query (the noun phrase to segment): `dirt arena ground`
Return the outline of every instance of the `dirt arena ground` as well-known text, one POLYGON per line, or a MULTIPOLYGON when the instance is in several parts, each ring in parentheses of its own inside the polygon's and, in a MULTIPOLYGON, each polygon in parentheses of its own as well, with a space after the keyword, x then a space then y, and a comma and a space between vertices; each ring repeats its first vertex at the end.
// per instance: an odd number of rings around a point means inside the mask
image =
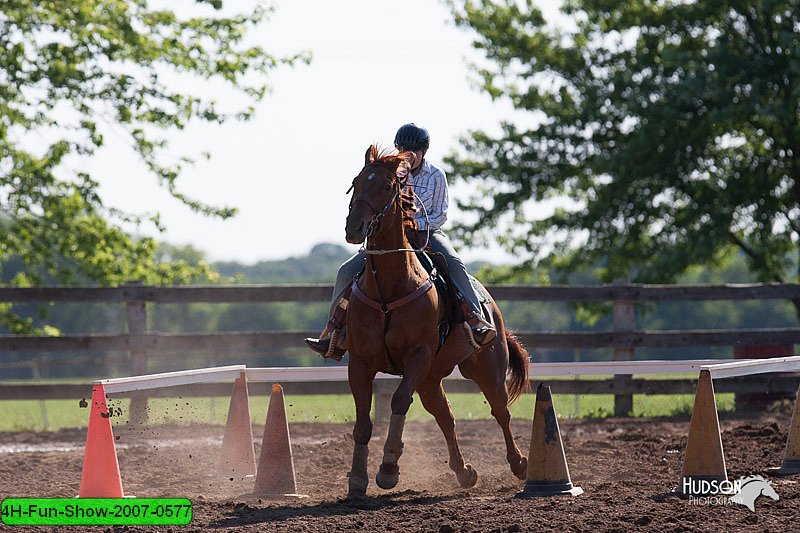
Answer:
MULTIPOLYGON (((436 532, 593 531, 796 531, 800 508, 800 477, 771 479, 780 499, 758 498, 755 513, 740 505, 694 505, 669 493, 679 480, 689 420, 611 419, 605 420, 563 420, 560 424, 573 483, 585 489, 583 496, 522 500, 512 498, 522 485, 507 468, 501 434, 494 421, 460 421, 457 427, 463 452, 479 473, 479 482, 473 489, 460 489, 446 464, 447 454, 443 437, 433 422, 408 422, 398 488, 384 493, 371 481, 367 500, 350 502, 345 499, 352 444, 350 424, 290 424, 298 489, 309 498, 289 501, 268 501, 251 496, 254 479, 221 479, 213 474, 224 428, 211 426, 115 429, 125 493, 143 497, 188 497, 195 503, 193 524, 173 531, 432 531, 436 532)), ((0 435, 0 497, 73 497, 79 490, 85 431, 61 431, 49 433, 9 433, 0 435)), ((767 467, 781 464, 789 415, 767 415, 754 418, 725 418, 721 421, 729 478, 764 473, 767 467)), ((378 430, 370 445, 370 471, 373 479, 379 463, 385 430, 378 430)), ((530 436, 530 420, 513 420, 519 443, 527 453, 530 436)), ((106 529, 117 531, 148 531, 144 526, 106 529)), ((261 441, 260 428, 255 429, 257 442, 261 441)))

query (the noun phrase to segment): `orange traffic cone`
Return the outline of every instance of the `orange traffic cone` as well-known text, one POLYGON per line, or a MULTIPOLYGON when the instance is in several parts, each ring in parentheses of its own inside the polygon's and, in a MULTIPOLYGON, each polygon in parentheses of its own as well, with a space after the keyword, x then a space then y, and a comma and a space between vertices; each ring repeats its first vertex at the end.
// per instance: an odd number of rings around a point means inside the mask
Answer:
POLYGON ((552 400, 550 387, 541 383, 537 389, 526 480, 523 490, 515 495, 516 498, 527 498, 543 496, 564 495, 571 495, 576 496, 583 493, 583 489, 572 484, 565 456, 557 419, 552 400))
POLYGON ((218 473, 226 477, 234 476, 243 477, 255 475, 256 470, 252 428, 250 416, 248 391, 246 377, 243 373, 235 380, 231 397, 220 459, 218 466, 218 473))
POLYGON ((683 462, 680 485, 675 492, 687 496, 707 495, 719 492, 719 483, 728 480, 712 379, 709 370, 701 370, 697 386, 694 406, 691 418, 689 434, 683 462))
POLYGON ((779 476, 791 475, 800 473, 800 388, 798 390, 795 401, 792 418, 790 424, 786 447, 782 466, 768 469, 768 474, 779 476))
POLYGON ((79 498, 123 498, 123 491, 118 461, 110 419, 111 415, 107 407, 104 386, 96 383, 93 387, 92 399, 81 480, 79 492, 79 498))
POLYGON ((254 495, 271 498, 294 497, 305 497, 296 493, 296 482, 287 417, 286 416, 283 389, 280 384, 272 384, 272 392, 265 424, 254 490, 254 495))

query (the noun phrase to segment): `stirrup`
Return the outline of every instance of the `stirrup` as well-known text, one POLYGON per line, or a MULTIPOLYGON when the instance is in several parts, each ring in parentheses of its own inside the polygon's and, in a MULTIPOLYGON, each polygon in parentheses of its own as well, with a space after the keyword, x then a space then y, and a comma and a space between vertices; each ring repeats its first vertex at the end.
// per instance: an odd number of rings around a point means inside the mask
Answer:
POLYGON ((478 349, 487 345, 493 341, 497 337, 497 333, 493 323, 486 321, 481 315, 474 313, 470 313, 463 324, 469 341, 474 348, 478 349))
POLYGON ((485 347, 493 341, 497 336, 496 330, 492 327, 488 327, 481 325, 473 328, 466 320, 462 325, 467 337, 468 342, 473 348, 478 349, 485 347))
POLYGON ((346 352, 346 347, 341 347, 339 343, 343 342, 345 335, 341 335, 341 330, 334 328, 329 337, 315 338, 309 338, 303 339, 307 346, 325 358, 332 358, 338 361, 342 359, 346 352))
POLYGON ((323 356, 326 358, 334 358, 340 361, 346 350, 340 346, 340 343, 343 343, 344 339, 343 330, 339 328, 334 328, 331 332, 329 344, 327 352, 323 356))

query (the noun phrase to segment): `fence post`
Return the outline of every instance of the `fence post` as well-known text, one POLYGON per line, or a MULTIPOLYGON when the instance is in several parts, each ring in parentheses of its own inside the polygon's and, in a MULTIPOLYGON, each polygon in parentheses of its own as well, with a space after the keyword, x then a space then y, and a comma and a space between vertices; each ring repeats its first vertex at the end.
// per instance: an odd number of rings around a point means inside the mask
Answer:
MULTIPOLYGON (((42 379, 41 366, 41 362, 40 358, 36 357, 32 360, 31 366, 32 372, 32 376, 34 380, 38 381, 42 379)), ((50 430, 49 420, 47 408, 46 401, 40 398, 39 402, 43 423, 43 429, 46 431, 50 430)))
MULTIPOLYGON (((635 330, 636 326, 635 309, 634 303, 629 301, 615 301, 613 303, 613 324, 615 332, 627 332, 635 330)), ((616 394, 614 398, 614 416, 619 417, 629 416, 633 411, 633 394, 616 394)), ((613 359, 616 361, 633 360, 634 348, 630 347, 615 347, 613 351, 613 359)), ((622 389, 624 386, 632 381, 632 376, 628 375, 614 375, 614 382, 622 389)), ((627 281, 615 281, 613 285, 625 285, 627 281)))
MULTIPOLYGON (((147 354, 137 337, 146 333, 147 325, 145 301, 126 301, 126 308, 128 332, 130 339, 131 375, 137 375, 148 374, 148 361, 147 354)), ((140 424, 146 422, 148 418, 147 403, 147 398, 143 393, 135 392, 131 397, 129 422, 135 424, 140 424)), ((140 286, 142 282, 127 282, 125 286, 140 286)))
MULTIPOLYGON (((734 359, 762 359, 774 357, 785 357, 795 355, 794 344, 767 344, 755 345, 750 344, 746 345, 738 345, 733 347, 733 355, 734 359)), ((761 393, 737 393, 734 400, 736 411, 763 411, 767 409, 771 403, 786 399, 791 399, 794 397, 789 393, 774 393, 765 392, 761 393)), ((771 376, 779 377, 782 374, 771 374, 771 376)))

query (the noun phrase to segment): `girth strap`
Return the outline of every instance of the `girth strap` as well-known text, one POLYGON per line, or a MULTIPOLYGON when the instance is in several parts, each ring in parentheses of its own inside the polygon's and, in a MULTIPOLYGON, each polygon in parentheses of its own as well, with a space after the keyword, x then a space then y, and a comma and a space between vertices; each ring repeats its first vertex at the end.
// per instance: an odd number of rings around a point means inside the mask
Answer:
POLYGON ((363 292, 358 285, 357 280, 353 282, 352 287, 353 293, 358 299, 374 309, 386 313, 398 308, 410 302, 429 291, 433 286, 432 278, 428 278, 425 282, 418 287, 415 291, 397 300, 387 303, 383 303, 372 299, 363 292))

